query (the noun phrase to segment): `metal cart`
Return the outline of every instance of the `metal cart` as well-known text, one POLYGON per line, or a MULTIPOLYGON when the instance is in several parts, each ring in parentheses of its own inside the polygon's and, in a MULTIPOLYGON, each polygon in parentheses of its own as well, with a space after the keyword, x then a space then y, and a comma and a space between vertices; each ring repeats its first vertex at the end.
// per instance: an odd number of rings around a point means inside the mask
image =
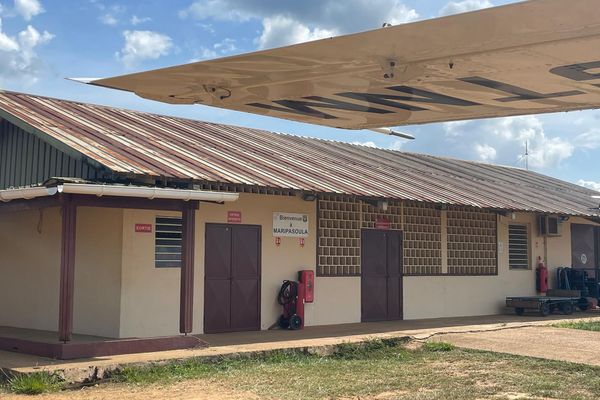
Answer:
POLYGON ((568 315, 573 313, 576 306, 583 310, 587 309, 587 303, 583 304, 581 297, 566 297, 544 296, 525 296, 521 297, 506 297, 506 307, 514 308, 516 315, 523 315, 526 310, 537 310, 541 316, 547 316, 556 310, 560 310, 563 314, 568 315))

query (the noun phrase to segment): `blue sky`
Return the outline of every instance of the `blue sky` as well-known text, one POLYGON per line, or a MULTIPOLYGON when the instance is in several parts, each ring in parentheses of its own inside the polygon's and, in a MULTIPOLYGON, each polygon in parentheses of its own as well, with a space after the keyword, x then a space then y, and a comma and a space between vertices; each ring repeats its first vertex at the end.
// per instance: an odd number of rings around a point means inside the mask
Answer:
POLYGON ((596 163, 600 156, 600 111, 590 111, 405 127, 399 130, 415 135, 418 139, 410 142, 364 131, 345 131, 200 106, 172 106, 140 99, 133 95, 66 81, 65 77, 104 77, 246 52, 330 36, 376 28, 387 22, 395 24, 514 2, 509 0, 182 0, 161 1, 49 0, 0 0, 0 88, 211 121, 417 152, 524 167, 524 145, 527 140, 530 146, 529 166, 533 170, 600 190, 600 173, 596 163))

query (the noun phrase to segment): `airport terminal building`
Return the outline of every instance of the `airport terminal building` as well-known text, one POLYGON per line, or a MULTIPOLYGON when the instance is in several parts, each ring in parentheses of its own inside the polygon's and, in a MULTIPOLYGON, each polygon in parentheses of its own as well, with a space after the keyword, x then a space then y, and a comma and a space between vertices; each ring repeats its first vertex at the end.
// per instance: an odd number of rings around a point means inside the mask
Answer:
POLYGON ((594 191, 523 169, 360 146, 10 92, 0 92, 0 302, 0 347, 62 358, 194 346, 193 334, 269 329, 282 311, 275 298, 283 280, 296 278, 297 270, 315 271, 314 302, 306 305, 305 326, 390 320, 497 314, 503 312, 505 296, 535 294, 538 258, 549 266, 551 288, 556 267, 594 268, 600 266, 600 213, 594 191), (35 333, 52 335, 52 340, 32 340, 35 333))

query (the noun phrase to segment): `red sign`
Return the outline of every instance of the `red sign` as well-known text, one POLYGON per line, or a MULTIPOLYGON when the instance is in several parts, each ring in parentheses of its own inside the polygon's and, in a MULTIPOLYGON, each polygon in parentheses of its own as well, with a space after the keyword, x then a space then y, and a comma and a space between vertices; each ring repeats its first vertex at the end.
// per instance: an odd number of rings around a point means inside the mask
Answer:
POLYGON ((146 224, 136 223, 135 226, 135 232, 138 233, 152 233, 152 224, 146 224))
POLYGON ((389 230, 391 227, 390 221, 386 218, 377 218, 376 222, 375 223, 375 227, 376 229, 380 229, 389 230))
POLYGON ((242 215, 241 211, 228 211, 227 216, 227 222, 230 223, 241 223, 242 221, 242 215))

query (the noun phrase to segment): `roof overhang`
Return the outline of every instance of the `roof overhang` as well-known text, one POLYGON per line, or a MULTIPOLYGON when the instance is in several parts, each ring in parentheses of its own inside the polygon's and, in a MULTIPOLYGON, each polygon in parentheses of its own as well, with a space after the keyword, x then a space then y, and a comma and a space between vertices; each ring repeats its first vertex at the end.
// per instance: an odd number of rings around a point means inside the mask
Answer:
POLYGON ((99 197, 106 196, 113 196, 152 199, 165 199, 189 201, 230 202, 238 200, 240 194, 236 193, 166 188, 132 186, 91 184, 82 184, 64 183, 60 185, 52 187, 38 187, 24 188, 0 190, 0 201, 5 202, 20 199, 30 199, 51 196, 62 193, 69 194, 94 195, 99 197))

